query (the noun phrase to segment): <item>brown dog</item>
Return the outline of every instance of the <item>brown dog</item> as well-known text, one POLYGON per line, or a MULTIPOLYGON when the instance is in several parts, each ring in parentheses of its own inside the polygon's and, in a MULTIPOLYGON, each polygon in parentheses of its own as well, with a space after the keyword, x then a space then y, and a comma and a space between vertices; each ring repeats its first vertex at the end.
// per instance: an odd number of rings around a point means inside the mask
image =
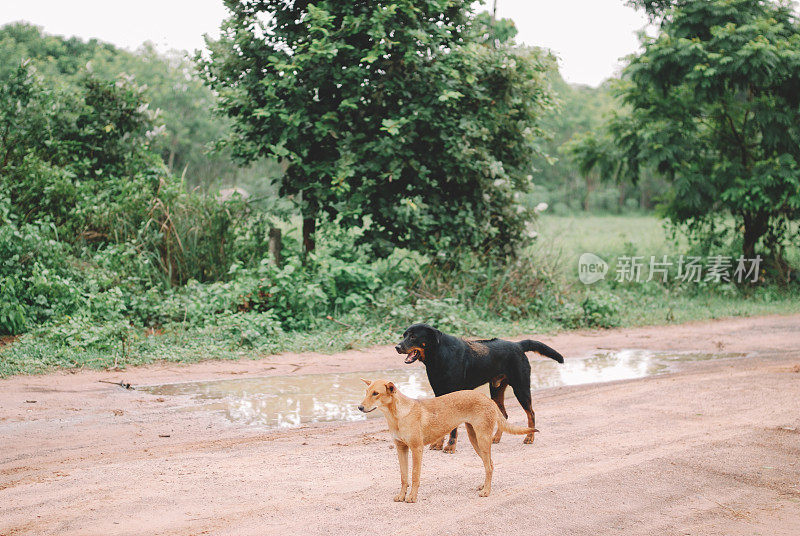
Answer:
POLYGON ((491 450, 493 435, 499 436, 502 432, 521 435, 535 432, 532 428, 511 426, 495 403, 483 394, 469 390, 458 391, 434 398, 420 400, 412 399, 400 393, 392 382, 385 380, 370 381, 362 379, 368 385, 365 397, 357 409, 365 413, 379 408, 385 416, 397 450, 401 475, 401 489, 394 501, 416 502, 420 476, 423 447, 440 439, 449 431, 464 423, 472 446, 483 461, 485 468, 485 481, 478 489, 481 497, 490 495, 493 469, 491 450), (408 487, 408 450, 412 452, 413 466, 410 494, 406 494, 408 487))

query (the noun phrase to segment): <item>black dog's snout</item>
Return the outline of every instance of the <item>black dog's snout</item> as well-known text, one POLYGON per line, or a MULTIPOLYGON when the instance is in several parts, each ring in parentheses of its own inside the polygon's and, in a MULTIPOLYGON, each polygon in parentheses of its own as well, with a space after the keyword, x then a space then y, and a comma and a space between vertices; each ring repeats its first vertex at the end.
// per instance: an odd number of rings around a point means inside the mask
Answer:
POLYGON ((399 344, 395 346, 395 350, 399 353, 403 353, 403 350, 401 344, 399 344))

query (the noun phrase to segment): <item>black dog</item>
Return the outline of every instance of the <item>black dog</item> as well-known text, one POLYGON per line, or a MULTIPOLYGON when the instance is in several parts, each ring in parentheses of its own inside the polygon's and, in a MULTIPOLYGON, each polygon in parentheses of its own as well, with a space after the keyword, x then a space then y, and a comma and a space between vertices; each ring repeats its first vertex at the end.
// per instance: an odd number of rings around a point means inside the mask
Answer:
MULTIPOLYGON (((507 385, 511 386, 517 399, 527 414, 529 428, 535 428, 535 415, 531 406, 530 378, 532 369, 524 352, 533 351, 562 363, 565 359, 557 351, 538 341, 526 340, 517 343, 498 339, 468 341, 448 335, 426 324, 414 324, 404 332, 402 341, 395 347, 398 353, 407 354, 405 364, 419 360, 424 363, 429 381, 436 397, 459 390, 475 389, 489 381, 491 397, 505 416, 504 395, 507 385)), ((457 438, 457 428, 450 433, 446 452, 454 452, 457 438)), ((524 443, 533 443, 532 433, 525 437, 524 443)), ((442 448, 443 439, 430 448, 442 448)), ((500 441, 497 435, 494 442, 500 441)))

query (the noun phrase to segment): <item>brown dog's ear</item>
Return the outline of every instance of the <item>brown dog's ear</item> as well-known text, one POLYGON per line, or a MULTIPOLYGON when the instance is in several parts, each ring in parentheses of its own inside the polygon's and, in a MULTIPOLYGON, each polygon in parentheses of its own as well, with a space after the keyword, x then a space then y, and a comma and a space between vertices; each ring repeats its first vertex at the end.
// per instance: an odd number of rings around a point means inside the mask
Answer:
POLYGON ((362 378, 361 377, 361 382, 362 380, 365 384, 370 385, 373 383, 369 380, 362 378))
POLYGON ((394 393, 395 391, 395 386, 392 382, 388 382, 386 385, 386 389, 388 393, 394 393))

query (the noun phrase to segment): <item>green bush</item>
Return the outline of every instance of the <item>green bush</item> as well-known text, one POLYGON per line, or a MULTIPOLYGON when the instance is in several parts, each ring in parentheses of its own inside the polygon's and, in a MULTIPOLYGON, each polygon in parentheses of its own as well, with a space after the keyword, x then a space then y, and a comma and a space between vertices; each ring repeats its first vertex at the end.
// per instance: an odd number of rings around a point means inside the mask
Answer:
POLYGON ((620 300, 615 296, 611 294, 602 292, 595 292, 587 295, 581 304, 584 313, 584 317, 583 321, 586 326, 591 327, 609 328, 619 325, 619 314, 620 300))
POLYGON ((32 68, 22 65, 0 87, 0 130, 5 133, 0 139, 0 152, 4 157, 0 166, 0 179, 22 223, 51 222, 56 226, 61 240, 71 243, 85 241, 105 243, 118 242, 135 235, 140 223, 147 218, 148 201, 158 191, 165 169, 158 156, 150 150, 150 139, 158 129, 154 114, 149 111, 142 89, 123 79, 116 82, 100 80, 87 76, 79 87, 52 89, 39 80, 32 68))
POLYGON ((82 287, 82 275, 77 267, 69 264, 68 248, 61 242, 55 241, 52 229, 46 226, 24 225, 18 226, 7 219, 0 227, 0 335, 21 333, 34 326, 72 313, 85 303, 82 287))
POLYGON ((585 313, 582 307, 575 303, 567 302, 562 304, 554 314, 555 318, 560 325, 567 329, 577 329, 585 326, 585 313))
POLYGON ((203 334, 210 334, 222 342, 240 347, 253 348, 265 351, 275 350, 276 346, 276 338, 284 333, 280 323, 271 313, 243 312, 221 314, 213 318, 212 323, 199 332, 203 334))
POLYGON ((564 327, 569 329, 586 328, 609 328, 619 325, 620 300, 612 294, 602 291, 590 291, 580 303, 568 302, 561 304, 555 314, 556 320, 564 327))
POLYGON ((478 315, 473 311, 466 308, 455 298, 419 299, 412 303, 402 305, 390 311, 390 318, 394 319, 397 325, 409 325, 413 323, 422 322, 432 325, 445 332, 461 334, 472 334, 479 322, 478 315))

